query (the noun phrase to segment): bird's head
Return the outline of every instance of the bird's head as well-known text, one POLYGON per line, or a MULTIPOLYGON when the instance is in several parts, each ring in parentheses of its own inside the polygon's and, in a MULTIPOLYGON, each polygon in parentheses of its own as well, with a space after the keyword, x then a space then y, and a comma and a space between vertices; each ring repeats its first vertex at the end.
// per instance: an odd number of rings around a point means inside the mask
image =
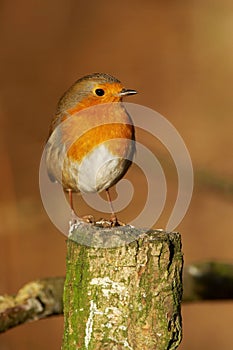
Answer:
POLYGON ((124 96, 132 95, 138 93, 134 90, 130 89, 125 89, 121 82, 119 80, 108 74, 102 73, 93 73, 82 78, 76 81, 67 91, 62 97, 58 103, 57 114, 58 114, 73 110, 77 111, 86 108, 96 105, 105 103, 120 102, 124 96))

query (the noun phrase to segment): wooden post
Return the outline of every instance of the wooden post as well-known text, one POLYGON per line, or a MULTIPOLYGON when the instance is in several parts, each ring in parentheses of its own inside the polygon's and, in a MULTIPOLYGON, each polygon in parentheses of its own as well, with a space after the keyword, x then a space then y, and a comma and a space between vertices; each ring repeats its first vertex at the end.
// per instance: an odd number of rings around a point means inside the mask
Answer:
POLYGON ((181 313, 182 285, 182 273, 183 259, 181 249, 181 238, 179 233, 170 233, 159 231, 140 232, 133 228, 126 226, 121 228, 103 229, 94 228, 97 237, 91 236, 98 247, 85 246, 72 240, 79 236, 79 242, 85 239, 88 229, 83 230, 79 228, 73 230, 71 237, 67 241, 67 271, 64 292, 64 315, 65 325, 62 350, 84 349, 118 349, 144 350, 151 349, 163 350, 177 348, 182 338, 181 313), (135 235, 136 239, 126 244, 125 239, 135 235), (111 237, 117 237, 117 247, 115 247, 111 237), (100 237, 102 241, 102 249, 100 245, 100 237))

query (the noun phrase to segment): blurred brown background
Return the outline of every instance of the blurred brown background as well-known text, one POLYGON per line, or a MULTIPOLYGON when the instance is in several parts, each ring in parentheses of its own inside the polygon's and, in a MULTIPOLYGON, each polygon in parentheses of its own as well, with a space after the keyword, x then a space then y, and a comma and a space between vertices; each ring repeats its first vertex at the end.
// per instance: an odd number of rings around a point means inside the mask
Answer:
MULTIPOLYGON (((232 262, 232 226, 233 222, 232 207, 232 183, 233 82, 233 4, 231 0, 161 1, 108 1, 88 2, 71 0, 29 1, 10 1, 2 0, 0 6, 0 40, 1 44, 0 87, 0 159, 1 163, 0 232, 0 294, 14 293, 26 282, 39 277, 65 275, 65 237, 57 231, 46 215, 41 202, 38 184, 38 167, 49 124, 59 97, 79 77, 91 72, 107 72, 122 80, 126 87, 137 89, 141 93, 129 100, 153 108, 169 119, 181 134, 191 154, 196 176, 194 194, 188 213, 178 228, 182 234, 185 263, 208 260, 232 262)), ((211 349, 230 349, 232 343, 233 303, 213 303, 183 305, 184 338, 180 349, 198 350, 211 349)), ((21 326, 0 336, 0 350, 60 349, 63 326, 62 316, 21 326)), ((158 145, 158 155, 156 151, 156 140, 150 144, 167 171, 171 201, 167 203, 167 210, 174 205, 173 198, 177 187, 174 167, 170 167, 169 155, 158 145)), ((137 212, 137 206, 141 203, 136 199, 136 204, 122 214, 121 219, 127 220, 127 213, 137 212)), ((137 170, 131 169, 131 176, 137 180, 137 170)), ((163 227, 163 217, 155 227, 163 227)), ((83 215, 86 210, 83 205, 79 209, 83 215)))

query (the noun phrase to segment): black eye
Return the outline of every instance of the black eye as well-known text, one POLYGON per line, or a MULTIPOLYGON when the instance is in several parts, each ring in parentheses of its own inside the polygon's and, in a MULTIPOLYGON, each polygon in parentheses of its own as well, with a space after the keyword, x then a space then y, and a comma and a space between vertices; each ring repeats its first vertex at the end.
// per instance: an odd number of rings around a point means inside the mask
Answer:
POLYGON ((100 89, 96 89, 95 92, 97 96, 103 96, 105 94, 104 90, 99 88, 100 89))

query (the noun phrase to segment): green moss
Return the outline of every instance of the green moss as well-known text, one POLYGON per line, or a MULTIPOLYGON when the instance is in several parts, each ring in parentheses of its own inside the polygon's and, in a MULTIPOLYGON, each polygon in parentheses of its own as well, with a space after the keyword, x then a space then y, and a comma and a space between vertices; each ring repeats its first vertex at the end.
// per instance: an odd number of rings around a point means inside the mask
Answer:
POLYGON ((70 350, 77 349, 76 343, 79 343, 79 349, 85 349, 84 344, 86 322, 88 318, 89 310, 89 302, 87 298, 87 290, 89 279, 88 272, 89 274, 89 265, 87 257, 88 248, 84 246, 80 246, 76 243, 70 240, 67 243, 67 272, 64 290, 64 304, 65 326, 65 331, 63 343, 63 350, 70 350))

